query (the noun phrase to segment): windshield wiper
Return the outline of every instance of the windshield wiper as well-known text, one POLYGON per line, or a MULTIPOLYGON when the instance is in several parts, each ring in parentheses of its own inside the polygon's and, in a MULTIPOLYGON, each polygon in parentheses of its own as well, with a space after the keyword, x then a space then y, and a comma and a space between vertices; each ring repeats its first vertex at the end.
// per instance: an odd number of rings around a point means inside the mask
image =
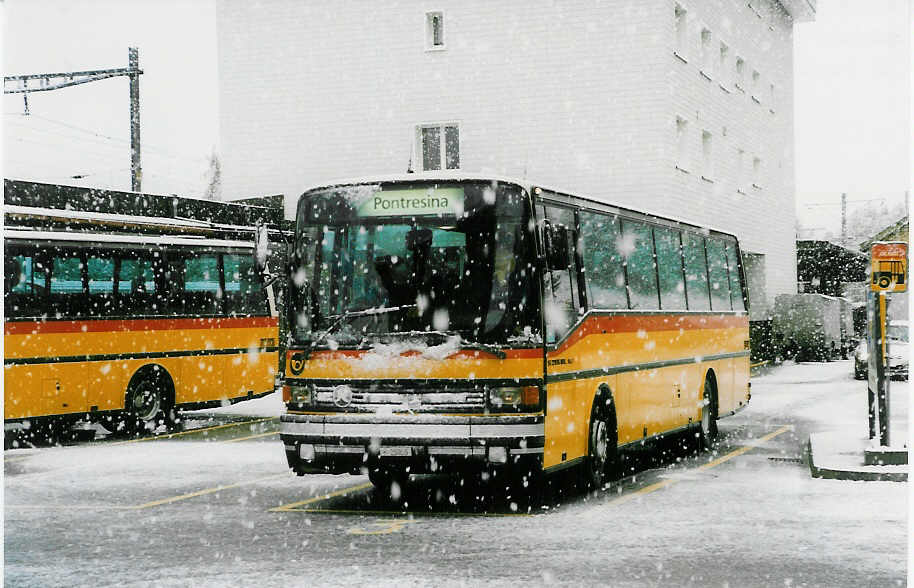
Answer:
POLYGON ((500 359, 506 359, 506 353, 498 346, 489 344, 470 341, 455 332, 441 331, 436 330, 432 331, 408 331, 384 333, 381 337, 426 337, 431 335, 448 338, 456 336, 460 338, 458 343, 461 348, 466 349, 481 350, 491 353, 500 359))
POLYGON ((342 324, 349 319, 358 317, 380 315, 407 309, 416 308, 416 304, 391 307, 377 307, 354 311, 348 311, 336 316, 334 322, 324 331, 311 341, 304 353, 306 360, 316 346, 342 324))
POLYGON ((469 341, 461 337, 460 345, 462 348, 486 351, 493 354, 499 359, 506 359, 506 354, 502 349, 495 345, 469 341))

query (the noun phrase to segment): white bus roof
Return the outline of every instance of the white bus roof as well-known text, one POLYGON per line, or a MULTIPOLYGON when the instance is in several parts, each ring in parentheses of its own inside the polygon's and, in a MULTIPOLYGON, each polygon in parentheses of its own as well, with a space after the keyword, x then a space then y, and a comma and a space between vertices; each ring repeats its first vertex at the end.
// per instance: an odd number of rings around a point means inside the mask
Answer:
POLYGON ((146 235, 88 232, 48 231, 44 230, 11 229, 5 226, 3 233, 4 240, 20 240, 33 242, 37 241, 93 243, 106 244, 128 244, 162 246, 190 246, 200 248, 230 248, 253 249, 254 245, 253 240, 249 241, 214 239, 204 236, 146 235))
POLYGON ((85 221, 98 223, 140 225, 151 227, 159 227, 173 229, 182 229, 244 231, 254 232, 254 227, 218 224, 210 222, 184 218, 146 217, 142 216, 43 208, 14 205, 3 205, 3 211, 5 215, 24 217, 55 219, 66 221, 85 221))

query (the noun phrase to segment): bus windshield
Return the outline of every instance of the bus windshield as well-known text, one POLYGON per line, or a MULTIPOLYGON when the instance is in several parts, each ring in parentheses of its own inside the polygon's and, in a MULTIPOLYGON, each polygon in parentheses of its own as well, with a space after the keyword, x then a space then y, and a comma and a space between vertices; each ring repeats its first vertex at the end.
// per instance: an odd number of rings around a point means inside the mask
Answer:
POLYGON ((529 344, 539 340, 538 297, 529 201, 517 186, 487 182, 461 182, 449 184, 434 183, 378 184, 337 187, 304 194, 299 204, 289 303, 292 339, 317 345, 358 347, 402 336, 458 335, 466 342, 494 344, 529 344))

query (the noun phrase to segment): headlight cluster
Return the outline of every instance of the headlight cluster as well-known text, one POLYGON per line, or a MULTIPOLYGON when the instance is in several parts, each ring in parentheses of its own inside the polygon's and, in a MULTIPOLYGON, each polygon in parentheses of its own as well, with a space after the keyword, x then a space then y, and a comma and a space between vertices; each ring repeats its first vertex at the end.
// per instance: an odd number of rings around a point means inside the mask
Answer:
POLYGON ((527 408, 534 409, 539 407, 540 403, 540 390, 539 386, 508 386, 506 387, 497 387, 488 389, 488 401, 489 407, 494 409, 519 408, 527 408))
POLYGON ((285 403, 304 404, 311 404, 313 400, 313 390, 312 386, 305 384, 285 384, 283 387, 283 399, 285 403))

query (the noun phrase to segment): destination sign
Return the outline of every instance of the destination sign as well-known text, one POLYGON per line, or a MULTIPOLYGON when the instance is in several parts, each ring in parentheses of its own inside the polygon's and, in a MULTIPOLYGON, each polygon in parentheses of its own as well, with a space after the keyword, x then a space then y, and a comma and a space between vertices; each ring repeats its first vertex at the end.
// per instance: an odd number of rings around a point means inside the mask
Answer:
POLYGON ((461 187, 431 188, 394 189, 376 192, 364 200, 358 207, 358 214, 362 217, 397 216, 452 215, 456 215, 462 212, 464 207, 464 191, 461 187))

